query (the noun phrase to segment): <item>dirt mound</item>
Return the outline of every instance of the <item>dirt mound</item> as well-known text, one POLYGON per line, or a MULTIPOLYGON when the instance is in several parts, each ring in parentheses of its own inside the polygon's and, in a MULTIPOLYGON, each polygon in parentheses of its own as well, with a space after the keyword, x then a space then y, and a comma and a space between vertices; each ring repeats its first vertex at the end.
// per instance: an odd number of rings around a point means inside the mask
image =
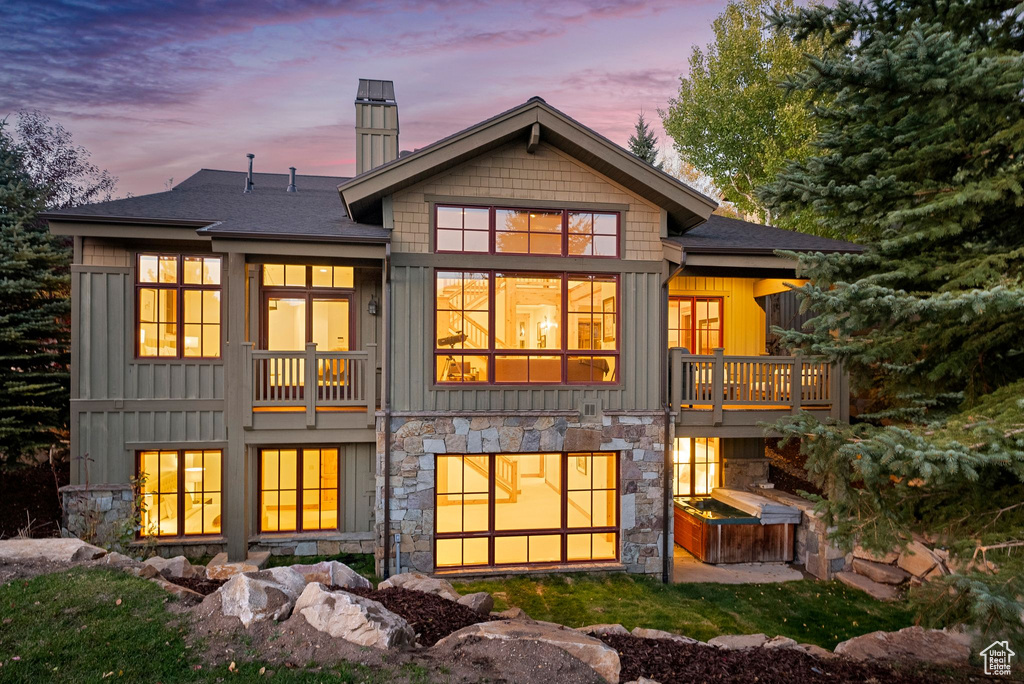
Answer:
POLYGON ((205 596, 212 594, 225 584, 229 580, 223 579, 211 579, 196 577, 191 578, 175 577, 167 577, 166 579, 172 583, 186 588, 205 596))
POLYGON ((401 588, 387 588, 380 590, 329 587, 331 591, 342 590, 379 602, 390 611, 404 618, 410 625, 418 636, 417 641, 424 646, 432 646, 441 639, 458 630, 471 625, 490 620, 465 606, 437 595, 401 588))

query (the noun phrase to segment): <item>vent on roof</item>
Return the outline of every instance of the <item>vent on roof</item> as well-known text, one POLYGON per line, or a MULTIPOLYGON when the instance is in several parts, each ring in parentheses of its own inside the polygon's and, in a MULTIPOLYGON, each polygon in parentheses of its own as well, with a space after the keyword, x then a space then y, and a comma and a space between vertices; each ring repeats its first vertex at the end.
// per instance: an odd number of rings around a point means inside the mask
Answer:
POLYGON ((248 160, 248 169, 246 177, 244 193, 251 193, 254 185, 253 178, 253 160, 255 155, 249 152, 246 156, 248 160))
POLYGON ((295 180, 296 171, 296 167, 289 167, 289 184, 287 187, 286 191, 293 193, 297 191, 295 180))
POLYGON ((356 173, 360 174, 387 163, 398 158, 398 138, 399 132, 398 111, 393 82, 380 80, 360 79, 355 100, 356 116, 356 173))

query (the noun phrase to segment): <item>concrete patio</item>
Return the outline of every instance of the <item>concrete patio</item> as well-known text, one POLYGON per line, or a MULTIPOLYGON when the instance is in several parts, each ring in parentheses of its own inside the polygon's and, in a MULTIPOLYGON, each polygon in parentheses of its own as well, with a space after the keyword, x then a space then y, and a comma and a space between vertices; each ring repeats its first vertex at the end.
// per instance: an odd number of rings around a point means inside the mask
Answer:
POLYGON ((673 583, 710 583, 733 584, 777 583, 804 579, 804 574, 790 565, 782 563, 753 563, 712 565, 703 563, 689 553, 677 544, 674 549, 673 576, 673 583))

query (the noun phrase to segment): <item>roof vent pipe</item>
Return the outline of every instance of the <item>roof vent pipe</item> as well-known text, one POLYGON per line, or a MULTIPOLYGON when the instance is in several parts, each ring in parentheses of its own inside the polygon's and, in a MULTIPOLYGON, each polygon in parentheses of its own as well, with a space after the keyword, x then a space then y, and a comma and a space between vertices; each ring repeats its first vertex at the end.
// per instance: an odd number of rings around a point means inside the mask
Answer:
POLYGON ((244 193, 251 193, 254 185, 253 180, 253 160, 255 155, 253 153, 249 153, 245 156, 248 158, 248 170, 246 178, 244 193))
POLYGON ((297 191, 295 180, 296 167, 289 167, 289 184, 286 190, 287 192, 291 192, 293 193, 297 191))

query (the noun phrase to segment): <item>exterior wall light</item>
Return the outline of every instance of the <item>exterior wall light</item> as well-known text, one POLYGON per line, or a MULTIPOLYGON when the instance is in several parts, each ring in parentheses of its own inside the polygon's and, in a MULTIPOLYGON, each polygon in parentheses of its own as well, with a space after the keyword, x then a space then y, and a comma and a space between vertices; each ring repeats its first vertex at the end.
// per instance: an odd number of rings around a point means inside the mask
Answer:
POLYGON ((377 316, 379 311, 379 303, 375 295, 371 294, 371 297, 367 305, 367 311, 369 315, 373 316, 377 316))

